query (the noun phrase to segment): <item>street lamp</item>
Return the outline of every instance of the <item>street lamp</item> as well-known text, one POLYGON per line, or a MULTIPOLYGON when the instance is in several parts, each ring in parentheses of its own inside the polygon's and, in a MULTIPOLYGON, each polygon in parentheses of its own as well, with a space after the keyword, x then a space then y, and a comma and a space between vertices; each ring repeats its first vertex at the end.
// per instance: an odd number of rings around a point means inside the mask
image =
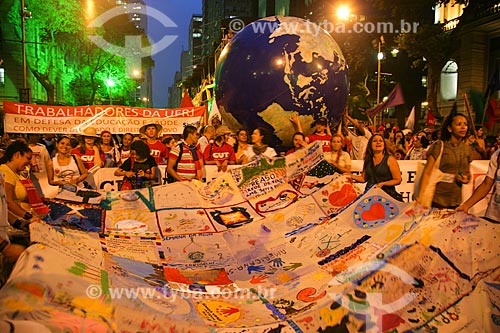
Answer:
POLYGON ((346 20, 345 21, 349 20, 351 15, 350 14, 350 10, 348 6, 340 6, 337 10, 337 17, 342 20, 346 20))
POLYGON ((105 83, 108 88, 109 96, 109 100, 111 106, 112 104, 112 87, 115 86, 115 83, 113 79, 111 78, 110 78, 106 80, 105 83))

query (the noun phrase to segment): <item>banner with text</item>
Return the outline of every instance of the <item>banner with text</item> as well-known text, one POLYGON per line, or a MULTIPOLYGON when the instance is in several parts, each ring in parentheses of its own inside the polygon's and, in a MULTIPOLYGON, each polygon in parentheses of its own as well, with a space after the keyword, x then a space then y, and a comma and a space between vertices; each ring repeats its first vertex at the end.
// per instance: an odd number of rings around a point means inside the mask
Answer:
POLYGON ((4 109, 4 130, 8 133, 53 133, 78 134, 85 128, 90 126, 95 127, 98 133, 107 130, 114 134, 123 134, 129 132, 135 134, 139 133, 139 129, 146 124, 153 123, 160 124, 163 128, 162 134, 182 134, 185 125, 191 125, 198 127, 205 110, 205 106, 193 107, 186 107, 174 109, 140 108, 127 106, 109 105, 77 106, 51 106, 19 103, 7 101, 3 101, 4 109))

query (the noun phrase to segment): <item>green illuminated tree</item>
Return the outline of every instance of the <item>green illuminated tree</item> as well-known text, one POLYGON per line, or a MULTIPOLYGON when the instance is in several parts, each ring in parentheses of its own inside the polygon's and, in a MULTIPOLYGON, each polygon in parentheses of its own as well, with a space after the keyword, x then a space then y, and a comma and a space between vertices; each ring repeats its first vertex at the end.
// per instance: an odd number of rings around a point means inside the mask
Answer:
MULTIPOLYGON (((33 51, 35 45, 31 43, 26 45, 27 52, 31 52, 32 56, 28 58, 35 60, 27 64, 30 70, 47 92, 47 104, 54 104, 55 100, 55 81, 57 77, 60 77, 57 68, 61 66, 64 61, 60 56, 61 54, 60 49, 64 50, 64 40, 76 35, 82 28, 82 23, 80 19, 81 7, 80 1, 72 0, 62 0, 42 1, 28 0, 25 2, 26 8, 32 13, 31 18, 26 20, 26 25, 27 36, 30 36, 28 40, 37 41, 36 47, 44 50, 35 55, 33 51)), ((9 14, 10 21, 16 26, 19 36, 21 36, 21 27, 19 15, 20 9, 19 2, 15 2, 9 14)))
MULTIPOLYGON (((115 2, 101 1, 94 1, 94 10, 90 13, 84 10, 81 0, 54 0, 48 1, 26 0, 26 9, 31 12, 31 18, 26 19, 26 35, 27 64, 30 71, 47 93, 47 104, 55 104, 57 96, 59 103, 84 104, 109 103, 109 93, 103 81, 112 74, 118 84, 113 89, 113 100, 125 104, 134 104, 134 100, 136 87, 140 78, 131 79, 126 71, 124 58, 110 53, 93 44, 87 36, 92 35, 100 35, 112 45, 123 46, 126 35, 134 35, 143 34, 141 30, 136 28, 127 15, 120 15, 108 21, 100 27, 89 29, 88 22, 97 16, 116 6, 115 2)), ((6 0, 12 2, 8 16, 9 21, 13 26, 20 42, 21 36, 21 30, 20 1, 6 0)), ((149 56, 142 61, 145 68, 155 65, 149 56)), ((143 45, 148 45, 148 39, 143 35, 143 45)), ((20 43, 19 48, 11 52, 15 54, 20 54, 20 43)))

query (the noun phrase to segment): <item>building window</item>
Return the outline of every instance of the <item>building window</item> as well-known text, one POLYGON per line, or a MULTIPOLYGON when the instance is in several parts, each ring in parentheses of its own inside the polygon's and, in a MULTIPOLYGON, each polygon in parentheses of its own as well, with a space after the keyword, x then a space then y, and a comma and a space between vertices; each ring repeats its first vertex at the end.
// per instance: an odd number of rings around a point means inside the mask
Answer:
POLYGON ((440 82, 440 92, 442 100, 455 100, 457 95, 458 81, 458 66, 455 61, 449 60, 445 65, 441 71, 440 82))

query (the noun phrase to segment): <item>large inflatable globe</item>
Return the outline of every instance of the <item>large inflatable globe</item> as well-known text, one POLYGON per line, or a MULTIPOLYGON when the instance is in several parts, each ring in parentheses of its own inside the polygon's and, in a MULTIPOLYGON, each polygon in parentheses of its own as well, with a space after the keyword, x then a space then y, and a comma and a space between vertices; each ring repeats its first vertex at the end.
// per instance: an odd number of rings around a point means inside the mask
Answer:
POLYGON ((226 46, 219 57, 215 80, 216 84, 216 101, 224 123, 234 129, 244 128, 250 131, 259 126, 265 127, 274 134, 274 146, 290 146, 294 130, 289 118, 293 112, 297 112, 303 129, 307 134, 311 132, 310 126, 320 117, 326 117, 333 127, 340 122, 348 98, 349 86, 347 66, 343 55, 336 41, 324 30, 314 23, 299 18, 274 16, 258 20, 247 26, 236 34, 226 46))

